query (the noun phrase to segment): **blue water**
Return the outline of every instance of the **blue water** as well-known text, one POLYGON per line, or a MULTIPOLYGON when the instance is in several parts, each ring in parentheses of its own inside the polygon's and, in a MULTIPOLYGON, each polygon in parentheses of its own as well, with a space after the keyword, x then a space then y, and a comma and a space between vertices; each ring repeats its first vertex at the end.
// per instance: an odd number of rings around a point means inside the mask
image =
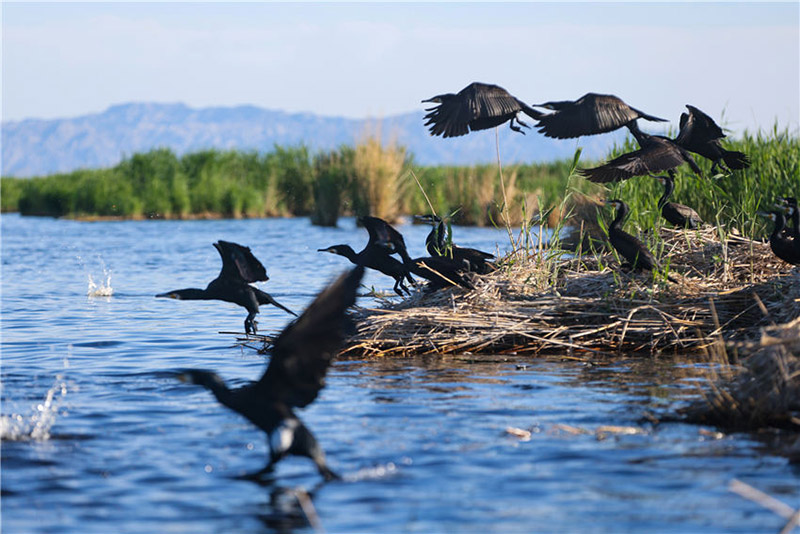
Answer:
MULTIPOLYGON (((337 229, 312 227, 306 219, 203 221, 80 222, 2 215, 2 529, 3 533, 298 532, 701 532, 777 532, 785 521, 726 489, 736 477, 796 507, 800 507, 800 473, 745 434, 713 439, 689 424, 644 424, 643 413, 684 403, 702 371, 683 361, 630 359, 587 365, 581 362, 501 356, 337 361, 318 400, 300 414, 326 451, 330 466, 345 478, 325 485, 308 459, 292 458, 280 463, 273 477, 259 484, 242 477, 266 464, 265 436, 238 415, 220 406, 206 390, 174 381, 171 372, 186 367, 213 368, 234 385, 259 377, 266 361, 253 349, 236 345, 236 336, 219 332, 242 332, 245 310, 222 302, 185 302, 153 298, 156 293, 183 287, 202 287, 219 272, 219 258, 211 243, 221 238, 248 245, 266 266, 271 280, 259 286, 298 313, 328 281, 349 266, 346 260, 315 249, 346 242, 359 250, 367 234, 345 218, 337 229), (631 426, 641 433, 598 438, 594 431, 602 425, 631 426), (532 432, 527 440, 505 433, 508 426, 532 432), (88 296, 92 280, 95 294, 111 287, 113 296, 88 296)), ((458 243, 490 250, 507 248, 508 238, 503 230, 455 227, 458 243)), ((278 332, 291 317, 266 305, 258 316, 261 333, 278 332)), ((426 227, 400 225, 413 254, 422 255, 426 227)), ((366 285, 390 292, 393 280, 370 272, 366 285)))

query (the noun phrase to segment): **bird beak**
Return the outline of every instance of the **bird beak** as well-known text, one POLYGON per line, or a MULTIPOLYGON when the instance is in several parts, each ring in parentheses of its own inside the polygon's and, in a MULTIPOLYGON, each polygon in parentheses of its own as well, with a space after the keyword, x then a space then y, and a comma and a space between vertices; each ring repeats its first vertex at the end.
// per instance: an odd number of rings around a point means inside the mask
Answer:
POLYGON ((163 294, 158 294, 154 297, 159 298, 167 298, 178 299, 177 295, 174 293, 161 293, 163 294))
POLYGON ((332 247, 328 247, 330 248, 320 249, 316 250, 319 252, 328 252, 333 253, 332 247))

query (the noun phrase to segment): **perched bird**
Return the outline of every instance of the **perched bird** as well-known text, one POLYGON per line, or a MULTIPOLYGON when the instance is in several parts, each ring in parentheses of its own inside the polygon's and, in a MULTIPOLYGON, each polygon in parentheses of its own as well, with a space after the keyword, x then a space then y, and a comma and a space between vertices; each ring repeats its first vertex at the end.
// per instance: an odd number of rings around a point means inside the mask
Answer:
POLYGON ((719 139, 726 137, 721 128, 714 122, 712 118, 694 106, 686 105, 690 113, 682 113, 680 119, 680 130, 675 142, 682 147, 706 158, 713 162, 711 170, 713 175, 718 166, 730 174, 732 168, 736 170, 746 168, 750 166, 749 158, 744 153, 736 151, 730 151, 723 148, 719 139))
POLYGON ((609 240, 613 247, 626 261, 628 266, 634 270, 660 270, 660 266, 656 259, 640 240, 620 228, 622 223, 629 213, 629 208, 625 202, 615 199, 613 200, 607 200, 604 204, 612 206, 616 209, 616 215, 608 229, 609 240))
POLYGON ((391 249, 401 257, 404 265, 408 271, 430 282, 429 289, 433 290, 456 285, 471 289, 475 287, 467 274, 469 267, 468 262, 458 261, 450 258, 439 256, 421 257, 413 259, 408 254, 403 236, 394 228, 384 220, 374 217, 365 218, 365 225, 369 224, 377 235, 389 240, 391 249))
POLYGON ((793 197, 781 197, 780 199, 785 215, 789 217, 791 221, 791 228, 788 228, 787 231, 791 237, 795 239, 796 246, 800 246, 800 211, 798 211, 798 205, 797 200, 793 197))
POLYGON ((695 229, 704 223, 695 210, 685 205, 667 201, 674 190, 674 177, 668 175, 666 176, 658 176, 657 178, 664 187, 664 192, 658 202, 658 206, 664 219, 675 226, 684 227, 695 229))
POLYGON ((430 135, 441 135, 446 138, 466 135, 470 131, 488 129, 510 121, 510 128, 514 131, 524 133, 519 126, 514 125, 515 120, 521 126, 529 126, 517 118, 518 113, 522 112, 534 119, 539 119, 543 114, 514 97, 500 86, 474 82, 455 94, 450 93, 438 95, 422 101, 424 103, 436 103, 434 107, 426 109, 428 113, 424 116, 425 126, 429 126, 430 135))
POLYGON ((183 370, 178 376, 182 381, 201 385, 212 392, 220 403, 243 416, 267 434, 270 455, 268 464, 259 474, 271 471, 276 463, 287 455, 304 456, 313 460, 322 476, 327 480, 339 477, 327 466, 324 453, 312 433, 293 412, 293 408, 303 408, 314 401, 325 384, 326 372, 352 324, 345 312, 355 301, 355 295, 363 273, 363 266, 359 266, 340 277, 320 293, 302 315, 283 330, 274 342, 271 359, 265 372, 258 381, 236 389, 229 389, 217 374, 204 370, 183 370))
POLYGON ((593 182, 604 183, 625 180, 635 176, 649 175, 665 171, 672 175, 675 169, 686 162, 696 174, 701 175, 701 170, 687 150, 668 138, 661 136, 650 135, 641 131, 633 121, 628 126, 641 148, 637 150, 622 155, 598 167, 578 170, 579 174, 593 182))
MULTIPOLYGON (((355 264, 364 266, 378 271, 395 279, 394 292, 403 297, 403 291, 410 296, 410 292, 404 283, 404 279, 409 281, 413 286, 415 282, 406 266, 400 261, 390 255, 395 252, 394 245, 398 237, 389 234, 385 224, 377 224, 372 217, 361 217, 359 220, 368 231, 369 237, 367 245, 357 254, 349 245, 343 244, 336 245, 322 249, 318 249, 319 252, 328 252, 345 257, 355 264)), ((392 227, 391 231, 397 232, 392 227)))
POLYGON ((666 120, 645 113, 629 106, 617 96, 592 93, 588 93, 575 101, 555 101, 534 105, 555 111, 552 113, 543 115, 537 122, 538 131, 548 137, 563 139, 598 134, 615 130, 621 127, 630 125, 640 118, 650 121, 666 122, 666 120))
POLYGON ((432 228, 426 239, 426 249, 432 257, 442 256, 456 260, 458 262, 468 262, 471 271, 481 274, 486 274, 494 270, 494 265, 490 262, 494 259, 494 255, 473 248, 461 247, 452 243, 452 235, 448 246, 447 232, 443 220, 439 216, 431 214, 432 215, 420 215, 414 217, 418 220, 432 224, 432 228))
POLYGON ((782 233, 786 224, 784 212, 779 210, 775 210, 770 212, 759 212, 759 214, 768 218, 774 222, 774 227, 769 239, 771 249, 776 256, 784 261, 793 265, 800 265, 800 247, 795 246, 794 239, 782 233))
POLYGON ((276 301, 269 294, 248 284, 253 282, 269 280, 266 270, 259 260, 253 255, 249 248, 235 243, 220 240, 214 244, 222 259, 222 268, 220 274, 203 289, 195 288, 179 289, 155 295, 160 298, 171 298, 181 300, 220 300, 237 304, 247 309, 248 314, 244 322, 244 326, 246 334, 257 333, 255 315, 259 313, 259 304, 271 304, 291 314, 297 316, 294 312, 276 301))

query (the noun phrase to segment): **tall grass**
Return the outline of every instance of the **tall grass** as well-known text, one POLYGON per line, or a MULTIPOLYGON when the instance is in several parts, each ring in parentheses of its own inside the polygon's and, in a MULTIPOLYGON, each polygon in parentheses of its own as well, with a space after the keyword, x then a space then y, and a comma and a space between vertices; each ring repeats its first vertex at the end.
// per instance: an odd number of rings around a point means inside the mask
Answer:
POLYGON ((356 145, 353 157, 353 171, 351 187, 351 196, 354 210, 357 215, 370 215, 393 221, 403 212, 405 192, 408 184, 408 156, 405 148, 392 142, 385 146, 381 143, 380 134, 368 136, 356 145))

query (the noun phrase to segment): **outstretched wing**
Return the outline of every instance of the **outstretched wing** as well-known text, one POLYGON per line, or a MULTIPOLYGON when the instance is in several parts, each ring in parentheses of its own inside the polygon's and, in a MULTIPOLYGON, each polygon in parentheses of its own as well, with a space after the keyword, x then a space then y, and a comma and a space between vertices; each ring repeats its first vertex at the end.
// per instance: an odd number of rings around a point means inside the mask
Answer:
POLYGON ((571 138, 602 133, 617 129, 640 117, 653 121, 663 121, 665 120, 644 113, 627 105, 624 101, 614 95, 588 93, 574 102, 550 102, 541 106, 556 109, 554 113, 541 117, 537 123, 538 131, 548 137, 559 138, 571 138))
POLYGON ((235 243, 220 240, 214 244, 222 259, 222 268, 220 276, 227 278, 240 278, 247 283, 262 281, 267 281, 268 277, 265 268, 261 263, 252 253, 249 247, 242 246, 235 243))
POLYGON ((380 218, 368 216, 363 216, 358 219, 367 230, 369 235, 368 246, 372 245, 376 245, 386 249, 388 253, 400 252, 400 250, 406 251, 406 247, 403 236, 387 222, 380 218))
POLYGON ((274 343, 270 364, 256 387, 269 392, 269 396, 285 403, 290 406, 303 407, 311 403, 325 384, 324 379, 328 368, 341 345, 348 329, 352 324, 345 312, 355 301, 355 295, 364 271, 362 265, 342 275, 320 293, 302 315, 283 330, 274 343))
POLYGON ((632 177, 656 173, 672 169, 686 162, 683 152, 676 147, 669 143, 656 142, 640 149, 617 157, 603 165, 588 169, 581 169, 577 172, 593 182, 604 183, 625 180, 632 177))
POLYGON ((465 135, 471 130, 485 129, 496 126, 506 121, 510 116, 523 109, 523 105, 518 100, 502 87, 496 85, 474 82, 455 94, 438 95, 440 102, 438 106, 431 108, 425 118, 425 126, 430 126, 430 134, 435 135, 441 135, 445 137, 452 137, 465 135))

